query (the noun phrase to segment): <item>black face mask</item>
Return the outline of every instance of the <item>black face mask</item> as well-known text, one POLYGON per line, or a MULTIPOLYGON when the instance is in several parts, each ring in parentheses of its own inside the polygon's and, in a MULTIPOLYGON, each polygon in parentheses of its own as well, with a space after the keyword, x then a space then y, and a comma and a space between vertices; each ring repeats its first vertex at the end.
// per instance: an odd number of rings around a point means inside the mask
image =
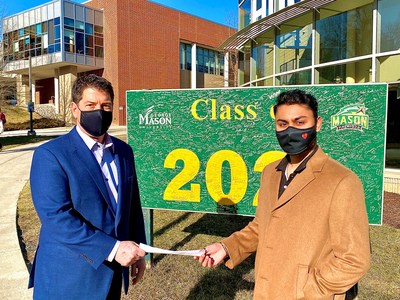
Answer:
POLYGON ((308 149, 312 148, 315 143, 316 139, 316 125, 310 128, 304 129, 300 129, 290 126, 282 131, 276 131, 276 135, 279 143, 281 147, 287 154, 291 155, 295 155, 300 154, 308 149))
POLYGON ((110 126, 112 122, 112 112, 108 111, 100 110, 82 111, 78 108, 81 112, 80 123, 84 130, 91 135, 97 137, 101 136, 106 133, 110 126))

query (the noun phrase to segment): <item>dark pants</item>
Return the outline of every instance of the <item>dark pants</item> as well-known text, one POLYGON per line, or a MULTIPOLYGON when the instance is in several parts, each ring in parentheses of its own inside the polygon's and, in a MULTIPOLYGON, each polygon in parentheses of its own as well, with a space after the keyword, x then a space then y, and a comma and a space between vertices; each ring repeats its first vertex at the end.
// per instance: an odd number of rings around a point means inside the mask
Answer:
POLYGON ((122 284, 122 272, 120 271, 115 271, 112 281, 110 289, 108 294, 106 300, 118 300, 121 298, 122 284))

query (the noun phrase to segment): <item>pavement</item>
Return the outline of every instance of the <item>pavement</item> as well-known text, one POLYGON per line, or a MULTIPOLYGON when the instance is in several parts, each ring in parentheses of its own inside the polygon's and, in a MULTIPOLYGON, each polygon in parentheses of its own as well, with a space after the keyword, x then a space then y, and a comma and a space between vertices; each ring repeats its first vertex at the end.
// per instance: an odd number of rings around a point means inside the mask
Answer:
MULTIPOLYGON (((33 152, 39 145, 46 142, 25 145, 6 150, 0 151, 0 299, 21 300, 28 299, 32 299, 33 290, 27 288, 28 284, 29 273, 23 257, 19 243, 17 229, 17 202, 21 191, 29 179, 30 168, 33 152)), ((37 135, 57 136, 69 132, 71 128, 62 127, 64 128, 42 129, 35 129, 37 135)), ((126 126, 112 126, 109 130, 110 135, 118 135, 126 133, 126 126)), ((9 136, 27 136, 27 130, 23 131, 7 131, 2 134, 1 138, 9 136)))

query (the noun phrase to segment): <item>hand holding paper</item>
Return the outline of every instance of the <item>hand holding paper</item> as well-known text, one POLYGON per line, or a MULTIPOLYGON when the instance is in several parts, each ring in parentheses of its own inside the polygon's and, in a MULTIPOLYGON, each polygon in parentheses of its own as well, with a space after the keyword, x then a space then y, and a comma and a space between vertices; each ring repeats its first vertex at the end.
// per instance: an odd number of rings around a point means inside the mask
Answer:
POLYGON ((163 249, 154 247, 144 244, 140 243, 139 248, 146 252, 146 253, 165 254, 181 255, 190 256, 200 256, 204 254, 204 249, 198 250, 177 251, 163 249))

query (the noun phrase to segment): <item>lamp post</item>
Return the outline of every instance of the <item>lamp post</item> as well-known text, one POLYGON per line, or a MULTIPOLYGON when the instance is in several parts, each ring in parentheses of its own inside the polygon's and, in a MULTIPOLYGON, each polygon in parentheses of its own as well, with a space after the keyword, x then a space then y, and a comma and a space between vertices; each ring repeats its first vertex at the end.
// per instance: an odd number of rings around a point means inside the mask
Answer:
POLYGON ((36 134, 35 130, 33 128, 33 117, 32 115, 34 111, 34 103, 32 100, 32 69, 31 58, 31 54, 29 51, 29 94, 28 111, 30 114, 30 128, 28 132, 27 133, 28 136, 35 136, 36 134))

